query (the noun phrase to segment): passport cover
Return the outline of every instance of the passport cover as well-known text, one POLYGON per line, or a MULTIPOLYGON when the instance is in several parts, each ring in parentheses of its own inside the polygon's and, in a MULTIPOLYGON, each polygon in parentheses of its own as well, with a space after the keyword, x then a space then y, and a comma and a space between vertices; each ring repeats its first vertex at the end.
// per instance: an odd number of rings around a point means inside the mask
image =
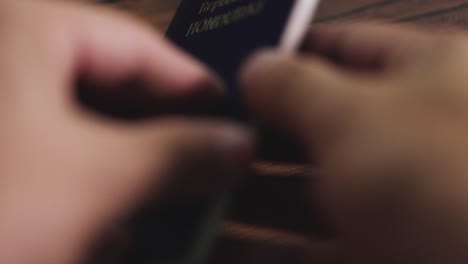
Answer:
MULTIPOLYGON (((227 115, 235 119, 244 121, 249 118, 248 113, 237 88, 237 74, 239 68, 248 55, 261 47, 277 47, 280 43, 295 4, 300 1, 292 0, 183 0, 167 32, 167 37, 184 50, 202 61, 217 72, 226 83, 229 91, 227 115)), ((318 1, 312 0, 313 4, 318 1)))
MULTIPOLYGON (((300 41, 300 37, 312 18, 313 11, 319 0, 182 0, 180 5, 167 31, 166 35, 172 42, 204 63, 216 72, 224 81, 228 89, 228 99, 227 108, 221 109, 219 114, 239 121, 253 123, 244 104, 237 85, 237 77, 239 68, 248 56, 256 50, 263 47, 275 48, 281 46, 285 46, 287 51, 292 51, 300 41)), ((196 204, 178 208, 175 212, 186 211, 193 211, 181 219, 174 213, 169 224, 159 224, 169 232, 176 236, 177 243, 170 246, 167 242, 161 241, 158 248, 168 252, 175 250, 172 254, 165 256, 163 263, 178 263, 200 264, 206 262, 216 236, 217 224, 228 208, 233 191, 226 191, 224 195, 204 204, 196 204), (183 230, 182 226, 192 225, 196 221, 197 227, 183 230)), ((156 240, 153 245, 158 244, 156 240)))

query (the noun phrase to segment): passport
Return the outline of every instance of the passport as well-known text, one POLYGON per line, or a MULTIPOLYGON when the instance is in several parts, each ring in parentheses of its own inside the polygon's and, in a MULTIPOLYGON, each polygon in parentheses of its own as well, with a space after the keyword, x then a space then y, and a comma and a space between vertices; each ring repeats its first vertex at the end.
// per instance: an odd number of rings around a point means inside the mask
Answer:
MULTIPOLYGON (((250 115, 237 85, 237 76, 240 67, 248 56, 260 48, 276 48, 285 53, 294 53, 299 46, 318 4, 318 0, 182 0, 166 33, 167 38, 179 47, 204 63, 218 74, 224 81, 228 90, 228 103, 217 113, 232 119, 252 124, 250 115)), ((140 228, 134 232, 139 234, 142 245, 151 245, 148 247, 140 246, 127 263, 149 263, 147 259, 152 259, 159 263, 182 264, 201 264, 207 262, 217 236, 220 221, 226 213, 236 190, 226 190, 221 196, 203 201, 195 201, 173 207, 151 214, 144 214, 136 218, 137 224, 131 225, 140 228)))
POLYGON ((249 114, 240 94, 237 84, 237 75, 239 68, 247 57, 256 50, 262 48, 278 48, 285 52, 294 52, 299 45, 318 4, 318 0, 187 0, 183 0, 180 5, 172 22, 169 27, 166 35, 174 43, 203 62, 215 71, 225 82, 229 92, 227 109, 225 114, 232 118, 244 121, 249 119, 249 114))

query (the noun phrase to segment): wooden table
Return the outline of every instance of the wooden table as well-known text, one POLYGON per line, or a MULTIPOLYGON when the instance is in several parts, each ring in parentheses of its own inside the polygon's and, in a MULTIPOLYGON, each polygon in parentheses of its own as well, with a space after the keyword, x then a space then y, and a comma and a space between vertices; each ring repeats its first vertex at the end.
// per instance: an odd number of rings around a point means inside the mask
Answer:
MULTIPOLYGON (((327 235, 315 212, 307 202, 305 167, 301 165, 287 164, 260 163, 255 166, 255 172, 243 188, 231 210, 230 215, 226 220, 214 254, 211 263, 234 264, 264 263, 275 264, 323 263, 329 257, 327 235)), ((363 20, 382 20, 395 23, 408 22, 427 26, 454 27, 468 28, 468 1, 460 0, 323 0, 315 23, 345 22, 363 20)), ((180 0, 121 0, 111 5, 112 6, 135 14, 164 32, 180 0)))
MULTIPOLYGON (((335 21, 351 21, 367 19, 376 19, 394 22, 411 22, 426 25, 449 26, 456 26, 468 28, 468 1, 462 0, 354 0, 323 0, 320 9, 317 20, 318 23, 325 23, 335 21)), ((168 24, 180 0, 121 0, 113 5, 138 15, 159 29, 164 30, 168 24)))

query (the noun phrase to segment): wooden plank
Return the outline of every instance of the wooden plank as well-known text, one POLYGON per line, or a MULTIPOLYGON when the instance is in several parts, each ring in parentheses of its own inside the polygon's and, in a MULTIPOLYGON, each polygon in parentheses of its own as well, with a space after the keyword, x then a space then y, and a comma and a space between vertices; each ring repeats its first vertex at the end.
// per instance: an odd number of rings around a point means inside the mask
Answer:
POLYGON ((333 261, 335 258, 334 249, 331 243, 324 242, 320 243, 283 243, 287 240, 283 237, 272 237, 268 240, 246 239, 231 239, 228 237, 222 239, 218 242, 211 258, 209 264, 295 264, 310 264, 341 263, 337 261, 333 261))
POLYGON ((459 28, 468 29, 468 3, 464 3, 450 8, 443 9, 432 11, 434 12, 423 13, 416 16, 408 17, 401 19, 400 22, 407 22, 414 23, 427 26, 445 28, 459 28))
POLYGON ((229 219, 258 226, 263 226, 301 234, 309 235, 326 236, 326 229, 321 221, 319 209, 314 206, 313 199, 309 194, 313 187, 313 178, 299 175, 282 177, 280 176, 256 175, 251 175, 248 180, 242 187, 236 196, 231 207, 229 215, 229 219))
MULTIPOLYGON (((465 27, 463 20, 463 15, 456 14, 460 9, 450 12, 454 18, 447 17, 448 15, 436 13, 437 11, 455 8, 460 5, 467 4, 466 0, 374 0, 329 0, 321 2, 317 18, 317 22, 346 21, 369 20, 404 21, 415 21, 418 17, 422 16, 422 22, 417 23, 422 24, 427 23, 432 25, 432 21, 440 21, 445 25, 455 25, 465 27), (436 17, 440 15, 444 16, 438 20, 436 17), (428 15, 433 18, 427 19, 428 15)), ((143 19, 160 30, 164 31, 167 27, 175 11, 181 0, 122 0, 110 5, 135 15, 143 19)))
POLYGON ((345 21, 368 20, 374 20, 397 21, 407 18, 418 16, 422 14, 430 13, 452 8, 468 2, 465 0, 447 0, 443 1, 437 0, 399 0, 386 5, 379 6, 357 13, 342 17, 335 18, 335 21, 345 21))
POLYGON ((162 31, 166 30, 181 0, 122 0, 115 3, 108 4, 110 7, 119 9, 132 14, 142 19, 156 28, 162 31))
POLYGON ((335 0, 325 0, 321 2, 318 12, 317 20, 324 20, 345 15, 349 13, 358 12, 362 9, 372 8, 376 4, 382 2, 382 0, 355 0, 351 1, 335 0))
MULTIPOLYGON (((110 5, 138 16, 162 31, 166 30, 175 11, 181 0, 122 0, 110 5)), ((356 0, 352 1, 334 0, 330 0, 328 1, 322 1, 317 16, 317 20, 330 20, 336 17, 344 17, 360 13, 394 0, 381 1, 377 0, 356 0)))

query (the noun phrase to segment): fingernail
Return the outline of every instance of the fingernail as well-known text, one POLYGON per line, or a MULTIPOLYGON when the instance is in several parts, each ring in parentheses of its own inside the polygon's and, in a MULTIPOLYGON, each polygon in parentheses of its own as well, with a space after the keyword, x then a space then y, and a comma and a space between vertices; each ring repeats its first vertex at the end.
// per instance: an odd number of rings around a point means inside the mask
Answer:
POLYGON ((206 67, 209 78, 209 82, 210 88, 211 88, 219 95, 224 95, 226 92, 226 85, 224 81, 218 73, 206 67))
POLYGON ((283 59, 285 55, 271 50, 263 50, 254 55, 250 58, 249 58, 245 64, 241 69, 240 76, 241 84, 246 85, 271 74, 273 68, 280 64, 283 59))
POLYGON ((180 87, 179 92, 184 93, 206 94, 212 96, 221 97, 226 94, 226 86, 224 80, 220 77, 218 73, 210 68, 206 65, 196 61, 196 66, 192 75, 190 79, 190 83, 180 87))
POLYGON ((200 92, 200 88, 204 91, 209 91, 216 94, 224 94, 224 85, 223 81, 216 72, 207 65, 194 57, 178 48, 171 46, 172 49, 174 49, 175 55, 170 58, 167 58, 168 64, 166 65, 166 78, 171 81, 166 86, 173 88, 166 91, 167 93, 178 95, 183 95, 194 92, 200 92), (169 79, 167 76, 172 76, 169 79))

